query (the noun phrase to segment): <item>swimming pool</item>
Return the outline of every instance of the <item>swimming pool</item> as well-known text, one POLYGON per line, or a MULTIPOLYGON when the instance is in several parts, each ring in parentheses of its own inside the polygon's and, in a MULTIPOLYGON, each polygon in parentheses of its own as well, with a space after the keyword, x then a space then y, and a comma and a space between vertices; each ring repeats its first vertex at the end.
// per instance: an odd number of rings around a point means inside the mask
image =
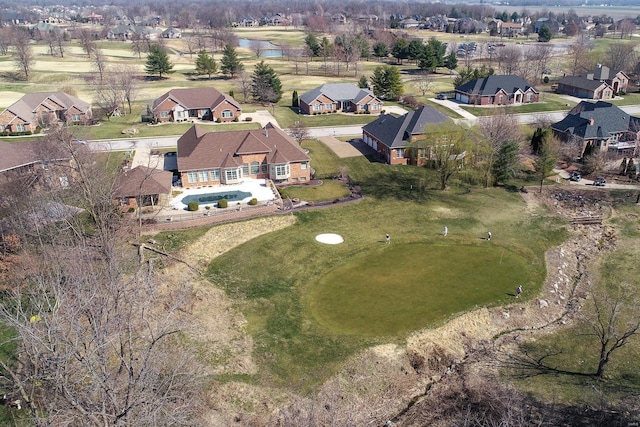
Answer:
POLYGON ((181 203, 187 206, 190 202, 194 201, 200 204, 214 204, 221 199, 225 199, 231 202, 236 201, 241 203, 244 199, 252 197, 252 193, 238 190, 232 191, 189 195, 181 199, 181 203))

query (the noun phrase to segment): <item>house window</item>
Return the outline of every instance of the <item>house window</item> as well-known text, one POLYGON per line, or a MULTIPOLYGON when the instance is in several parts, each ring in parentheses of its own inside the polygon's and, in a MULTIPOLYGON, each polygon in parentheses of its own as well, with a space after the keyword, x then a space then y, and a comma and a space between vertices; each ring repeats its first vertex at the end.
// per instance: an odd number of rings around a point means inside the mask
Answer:
POLYGON ((226 169, 225 172, 225 177, 226 181, 230 181, 237 180, 238 178, 238 170, 236 169, 226 169))
POLYGON ((242 176, 248 176, 249 174, 249 165, 248 163, 244 163, 242 166, 242 176))
POLYGON ((306 170, 307 168, 307 163, 301 163, 300 166, 301 170, 306 170))
POLYGON ((380 109, 380 104, 370 104, 369 107, 370 110, 376 110, 380 109))
POLYGON ((283 165, 275 165, 275 173, 277 178, 284 177, 288 177, 290 174, 290 166, 287 164, 283 165))
POLYGON ((161 111, 160 116, 162 118, 167 118, 169 115, 167 111, 161 111))
POLYGON ((257 175, 260 171, 260 163, 258 162, 252 162, 251 165, 251 175, 257 175))
POLYGON ((78 114, 73 114, 72 117, 72 121, 75 122, 80 122, 80 115, 78 114))
POLYGON ((300 182, 306 182, 306 177, 301 177, 299 178, 300 182))
POLYGON ((404 156, 404 149, 398 149, 396 150, 397 156, 397 158, 403 158, 404 156))
POLYGON ((207 182, 208 180, 208 171, 204 170, 206 171, 199 171, 198 173, 199 177, 199 182, 207 182))
POLYGON ((195 172, 189 172, 187 173, 187 177, 188 183, 197 183, 197 172, 193 171, 195 172))
POLYGON ((268 173, 268 165, 265 160, 261 165, 261 173, 268 173))
POLYGON ((219 181, 220 179, 220 170, 218 169, 214 169, 210 170, 210 180, 213 181, 219 181))
POLYGON ((176 112, 177 118, 185 118, 186 116, 186 112, 184 111, 178 111, 176 112))
POLYGON ((222 118, 232 118, 233 116, 233 112, 230 110, 223 110, 222 113, 222 118))
POLYGON ((24 132, 25 130, 25 128, 24 124, 17 124, 17 126, 16 127, 18 132, 24 132))
POLYGON ((527 102, 531 102, 532 98, 532 95, 529 93, 527 93, 526 96, 526 100, 527 102))
POLYGON ((503 97, 501 94, 498 98, 498 103, 501 104, 503 103, 503 97))

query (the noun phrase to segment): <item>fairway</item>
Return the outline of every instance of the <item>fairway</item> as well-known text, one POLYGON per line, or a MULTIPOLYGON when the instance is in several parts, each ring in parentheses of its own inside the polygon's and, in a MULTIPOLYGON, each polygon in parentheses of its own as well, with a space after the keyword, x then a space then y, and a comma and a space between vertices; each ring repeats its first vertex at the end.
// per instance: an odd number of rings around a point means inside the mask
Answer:
POLYGON ((337 333, 364 335, 392 335, 418 329, 478 305, 486 305, 511 298, 517 285, 528 282, 529 278, 525 259, 512 252, 486 242, 478 245, 391 244, 352 261, 334 270, 319 280, 312 290, 310 296, 311 312, 319 323, 337 333))

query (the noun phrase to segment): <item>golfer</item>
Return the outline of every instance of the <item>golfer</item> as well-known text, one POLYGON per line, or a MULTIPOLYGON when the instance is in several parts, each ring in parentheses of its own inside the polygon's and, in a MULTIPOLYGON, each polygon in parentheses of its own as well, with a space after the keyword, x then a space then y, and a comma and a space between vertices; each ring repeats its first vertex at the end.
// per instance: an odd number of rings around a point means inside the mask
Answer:
POLYGON ((446 237, 448 233, 448 229, 447 226, 444 226, 443 232, 443 236, 446 237))
POLYGON ((487 233, 487 240, 491 240, 492 236, 492 234, 489 230, 487 233))
POLYGON ((389 244, 390 242, 390 235, 388 234, 386 234, 386 244, 389 244))
POLYGON ((522 290, 522 286, 519 285, 516 289, 516 293, 517 293, 516 297, 519 298, 520 294, 521 296, 522 290))

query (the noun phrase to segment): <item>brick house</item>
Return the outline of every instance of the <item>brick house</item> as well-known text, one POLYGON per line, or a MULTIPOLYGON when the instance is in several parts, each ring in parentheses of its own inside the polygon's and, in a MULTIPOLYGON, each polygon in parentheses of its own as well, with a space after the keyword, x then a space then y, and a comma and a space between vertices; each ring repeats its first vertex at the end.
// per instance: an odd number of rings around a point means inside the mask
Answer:
POLYGON ((230 96, 222 93, 216 89, 211 87, 204 87, 202 88, 181 88, 173 89, 156 99, 151 107, 148 107, 148 116, 152 117, 161 122, 173 121, 179 122, 197 119, 220 122, 232 122, 239 118, 242 110, 240 104, 230 96))
POLYGON ((539 91, 523 79, 515 75, 494 75, 479 79, 473 80, 462 85, 455 89, 455 99, 461 103, 473 105, 507 105, 531 103, 538 102, 539 98, 539 91))
POLYGON ((582 146, 582 154, 588 146, 597 152, 615 151, 621 154, 634 156, 638 154, 638 147, 640 136, 640 118, 631 116, 615 105, 602 101, 594 102, 583 101, 571 109, 565 118, 551 125, 554 135, 561 141, 565 143, 578 140, 582 146))
POLYGON ((331 83, 317 87, 303 94, 299 98, 299 107, 302 113, 312 115, 316 114, 329 113, 340 111, 345 112, 366 113, 379 114, 382 108, 382 101, 373 94, 370 90, 361 88, 354 84, 350 83, 331 83))
POLYGON ((566 94, 582 98, 598 100, 603 99, 612 99, 618 93, 627 91, 629 81, 629 77, 622 71, 618 71, 612 70, 605 66, 598 64, 594 70, 581 76, 564 76, 558 83, 557 93, 566 94))
POLYGON ((0 145, 0 184, 21 182, 21 185, 39 190, 63 189, 68 187, 73 176, 73 160, 70 152, 59 146, 50 144, 45 141, 25 141, 21 142, 4 143, 0 145))
POLYGON ((0 131, 19 132, 29 131, 34 132, 38 126, 43 128, 52 123, 85 124, 91 122, 93 118, 90 104, 63 92, 38 92, 26 94, 0 114, 0 131))
POLYGON ((188 188, 241 183, 244 178, 261 179, 270 179, 276 184, 308 183, 311 179, 310 158, 288 134, 269 123, 263 128, 259 130, 216 132, 207 132, 195 125, 179 138, 177 144, 177 164, 183 188, 188 188))
POLYGON ((417 164, 418 160, 413 157, 414 150, 409 149, 411 144, 424 137, 430 126, 451 122, 451 119, 429 106, 423 106, 417 110, 411 111, 399 118, 389 114, 382 114, 375 121, 363 126, 363 141, 375 150, 389 164, 417 164))
POLYGON ((166 206, 170 200, 172 185, 173 172, 147 168, 143 166, 139 166, 130 170, 123 171, 118 175, 115 188, 113 194, 123 213, 139 207, 159 207, 166 206))

